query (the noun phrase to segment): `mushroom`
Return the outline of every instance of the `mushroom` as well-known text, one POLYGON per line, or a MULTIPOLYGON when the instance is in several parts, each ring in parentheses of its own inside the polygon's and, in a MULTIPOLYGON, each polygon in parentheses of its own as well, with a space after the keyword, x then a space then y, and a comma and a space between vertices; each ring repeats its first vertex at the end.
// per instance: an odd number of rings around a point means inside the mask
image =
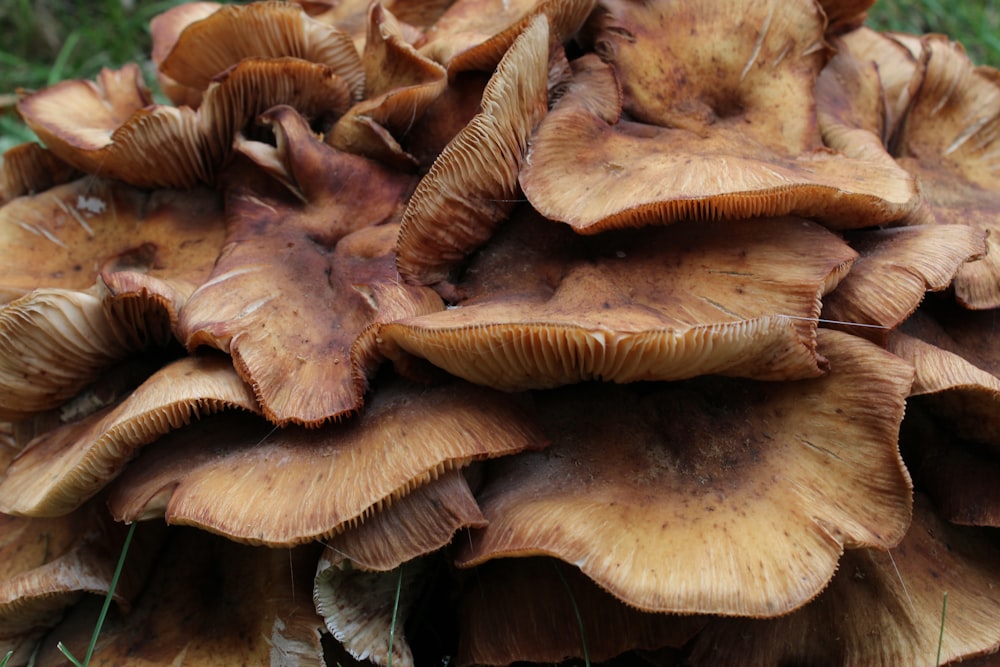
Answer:
POLYGON ((197 418, 226 408, 260 412, 251 390, 237 376, 229 360, 221 356, 184 357, 156 372, 117 406, 100 411, 78 422, 67 424, 46 433, 31 442, 8 467, 0 485, 0 512, 36 516, 58 516, 68 513, 105 487, 122 469, 141 447, 197 418))
POLYGON ((293 108, 278 107, 265 116, 280 137, 277 149, 261 144, 250 156, 279 170, 285 182, 293 182, 298 198, 252 166, 233 178, 225 197, 229 222, 225 249, 208 280, 194 292, 180 313, 180 338, 190 350, 208 344, 232 355, 237 371, 254 389, 266 417, 280 425, 294 423, 314 426, 346 416, 360 409, 367 380, 381 360, 364 332, 379 322, 441 309, 439 297, 428 289, 398 283, 392 252, 401 205, 412 189, 414 178, 359 156, 336 150, 320 142, 293 108))
POLYGON ((474 461, 501 456, 546 444, 536 424, 516 403, 493 391, 456 383, 419 391, 401 380, 375 394, 363 413, 353 420, 316 429, 289 427, 280 430, 265 421, 242 415, 216 415, 149 445, 115 482, 108 504, 115 518, 127 521, 162 516, 170 523, 196 526, 251 544, 290 546, 334 536, 449 470, 464 467, 474 461))
POLYGON ((884 153, 876 159, 834 153, 822 144, 815 113, 813 88, 825 58, 821 15, 815 4, 755 2, 734 11, 729 2, 719 1, 698 3, 607 3, 596 24, 595 49, 615 67, 601 65, 592 54, 574 62, 575 79, 535 134, 520 182, 529 201, 546 217, 572 225, 578 232, 590 234, 613 228, 669 223, 682 218, 735 219, 792 213, 817 218, 836 227, 862 227, 900 219, 919 202, 914 181, 884 153))
POLYGON ((843 242, 816 224, 793 218, 754 220, 734 229, 725 222, 687 222, 660 229, 625 231, 590 239, 553 225, 523 207, 471 264, 456 288, 461 298, 447 310, 391 322, 381 328, 380 337, 389 357, 399 348, 471 381, 508 390, 550 387, 593 379, 621 382, 682 379, 713 373, 772 380, 815 377, 827 366, 814 350, 819 298, 846 274, 855 255, 843 242))
MULTIPOLYGON (((132 616, 113 616, 100 651, 105 661, 320 661, 319 631, 340 633, 351 652, 388 663, 435 663, 462 647, 464 660, 558 659, 578 651, 577 629, 630 627, 592 647, 601 660, 630 649, 683 645, 650 656, 657 663, 715 659, 779 630, 792 633, 787 656, 843 600, 872 609, 903 609, 894 585, 855 596, 851 568, 884 583, 886 551, 906 556, 920 605, 889 618, 857 615, 885 631, 926 620, 937 592, 925 553, 944 550, 924 527, 962 547, 942 560, 954 576, 991 585, 997 574, 987 529, 936 528, 903 463, 922 465, 925 411, 935 428, 960 423, 928 397, 910 396, 912 421, 898 434, 915 372, 908 362, 872 341, 817 326, 822 314, 903 330, 941 305, 922 296, 976 265, 983 234, 970 226, 934 225, 935 194, 891 158, 927 153, 916 122, 932 123, 939 68, 969 73, 941 39, 881 38, 856 27, 868 2, 664 2, 505 0, 364 3, 313 1, 175 10, 157 30, 158 63, 190 107, 153 106, 131 67, 23 98, 21 109, 51 140, 53 154, 88 173, 86 180, 10 200, 0 212, 0 233, 16 251, 1 263, 0 430, 6 459, 11 507, 66 511, 113 478, 107 497, 115 519, 171 524, 159 568, 132 616), (526 586, 547 597, 538 608, 586 611, 549 628, 489 619, 526 586), (456 599, 479 609, 463 613, 466 634, 427 651, 427 619, 454 619, 456 599), (188 424, 196 408, 147 400, 160 385, 225 410, 188 424), (89 460, 103 468, 77 483, 73 501, 36 476, 85 469, 89 460), (112 190, 128 216, 91 212, 90 186, 112 190), (205 223, 145 215, 154 201, 181 214, 188 196, 205 223), (74 132, 58 127, 71 93, 84 95, 74 132), (129 428, 132 406, 161 417, 154 426, 129 428), (504 655, 490 631, 517 633, 519 648, 504 655), (903 294, 868 304, 887 282, 907 283, 903 294), (80 441, 64 422, 100 408, 88 418, 80 441), (148 194, 95 178, 95 174, 139 182, 148 194), (242 597, 251 578, 264 609, 242 597), (41 453, 57 449, 62 463, 41 465, 41 453), (239 655, 222 645, 235 637, 251 652, 239 655), (225 390, 191 390, 215 377, 225 390), (43 262, 18 249, 49 248, 43 262), (54 334, 46 345, 32 344, 30 334, 54 334), (906 229, 854 231, 890 223, 906 229), (481 607, 487 591, 499 609, 481 607)), ((955 658, 996 648, 995 605, 988 595, 962 593, 961 616, 976 636, 952 632, 946 653, 955 658)), ((987 108, 942 148, 988 163, 993 116, 987 108)), ((79 646, 96 610, 84 602, 39 650, 39 664, 57 658, 55 640, 79 646)), ((22 178, 3 195, 45 185, 48 158, 26 152, 22 178)), ((965 355, 986 376, 992 336, 970 324, 985 348, 965 355)), ((977 445, 995 449, 992 420, 980 419, 977 445)), ((961 342, 962 313, 943 320, 957 347, 961 342)), ((977 409, 992 410, 996 395, 984 380, 977 409)), ((993 201, 986 184, 972 191, 977 206, 993 201)), ((924 652, 929 632, 901 635, 924 652)), ((995 83, 995 72, 975 70, 966 78, 995 83)), ((930 475, 917 478, 943 504, 930 475)), ((877 663, 879 645, 857 660, 877 663)))
POLYGON ((781 383, 705 378, 681 384, 653 384, 639 389, 574 387, 538 396, 540 420, 555 440, 549 450, 498 460, 487 473, 490 480, 477 497, 490 524, 459 545, 458 565, 467 568, 495 558, 551 555, 573 564, 624 603, 647 611, 771 617, 789 612, 807 603, 827 585, 845 548, 896 546, 910 522, 911 484, 896 447, 898 427, 913 371, 907 364, 869 342, 842 333, 820 330, 821 348, 832 364, 824 378, 781 383))

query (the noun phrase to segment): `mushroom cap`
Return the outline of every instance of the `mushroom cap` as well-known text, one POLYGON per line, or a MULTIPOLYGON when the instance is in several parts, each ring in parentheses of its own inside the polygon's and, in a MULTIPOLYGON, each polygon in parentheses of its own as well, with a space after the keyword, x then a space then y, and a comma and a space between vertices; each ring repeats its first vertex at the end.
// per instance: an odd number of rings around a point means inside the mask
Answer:
POLYGON ((166 344, 171 340, 170 313, 156 300, 119 304, 99 285, 86 291, 52 289, 36 290, 0 308, 0 419, 22 419, 34 413, 54 408, 71 398, 100 375, 102 371, 131 353, 166 344))
POLYGON ((766 384, 719 378, 632 388, 603 386, 577 387, 537 395, 539 417, 554 441, 549 449, 490 463, 485 484, 477 498, 490 525, 459 544, 458 565, 466 568, 495 558, 551 555, 579 567, 591 579, 625 603, 646 611, 775 617, 806 604, 827 585, 845 548, 895 546, 910 522, 911 485, 895 444, 913 371, 907 364, 869 342, 839 332, 820 330, 821 347, 832 363, 829 375, 818 379, 766 384))
POLYGON ((396 264, 402 277, 414 284, 433 284, 447 279, 453 268, 467 254, 487 240, 497 226, 511 211, 517 198, 517 180, 530 135, 547 110, 549 31, 546 17, 538 15, 527 25, 503 57, 483 93, 481 110, 444 149, 417 187, 404 212, 396 252, 396 264))
POLYGON ((17 106, 19 114, 46 146, 62 160, 87 173, 99 173, 103 156, 101 150, 111 143, 113 133, 137 112, 153 103, 152 95, 145 85, 138 65, 130 63, 118 70, 102 69, 95 82, 75 80, 64 81, 20 99, 17 106))
POLYGON ((996 620, 1000 615, 1000 576, 996 568, 1000 555, 995 539, 979 530, 955 527, 937 517, 924 497, 916 495, 913 522, 902 542, 890 551, 870 548, 848 552, 830 586, 813 602, 791 615, 769 620, 721 619, 712 622, 695 641, 690 664, 720 666, 759 666, 787 664, 902 665, 926 664, 940 650, 940 664, 997 651, 1000 641, 996 620), (947 594, 946 616, 942 622, 942 604, 947 594))
MULTIPOLYGON (((338 567, 345 561, 350 561, 351 568, 373 572, 389 572, 412 560, 429 554, 446 546, 459 529, 471 527, 484 527, 486 522, 461 470, 454 469, 447 471, 366 517, 363 522, 348 528, 326 540, 323 560, 331 567, 338 567)), ((321 564, 318 575, 324 571, 321 564)))
MULTIPOLYGON (((276 664, 318 667, 324 665, 320 636, 322 621, 311 607, 310 582, 317 551, 310 546, 294 550, 255 549, 197 531, 172 529, 164 546, 160 550, 155 573, 127 616, 111 612, 105 621, 91 664, 200 665, 211 667, 276 664)), ((53 666, 65 663, 65 657, 56 645, 61 641, 77 656, 85 654, 100 610, 99 601, 77 606, 39 647, 37 664, 53 666)))
POLYGON ((823 301, 822 317, 829 325, 885 345, 890 333, 916 310, 927 291, 942 291, 950 285, 955 274, 965 262, 980 259, 985 250, 985 239, 981 231, 962 225, 922 225, 916 226, 854 232, 846 235, 849 244, 860 253, 849 273, 823 301))
POLYGON ((47 190, 54 186, 71 180, 77 173, 75 169, 36 142, 27 142, 9 149, 5 152, 0 160, 0 204, 24 195, 28 195, 47 190))
POLYGON ((173 49, 180 35, 190 24, 208 17, 224 5, 216 2, 186 2, 170 8, 151 19, 149 28, 152 41, 151 58, 156 68, 156 77, 161 91, 177 106, 188 106, 196 109, 201 102, 203 91, 180 84, 159 69, 160 64, 173 49))
POLYGON ((173 48, 160 64, 160 71, 184 86, 205 90, 216 76, 247 57, 270 58, 292 57, 327 66, 346 81, 355 99, 360 99, 364 84, 363 65, 350 37, 336 28, 312 19, 299 7, 290 3, 269 1, 252 3, 244 6, 226 5, 203 19, 190 24, 180 34, 173 48))
POLYGON ((493 71, 522 31, 540 15, 546 15, 553 43, 566 41, 575 34, 595 6, 595 0, 458 0, 427 30, 420 48, 422 53, 447 67, 451 79, 461 72, 470 70, 493 71))
POLYGON ((293 427, 280 430, 261 420, 217 414, 148 446, 115 483, 108 503, 114 516, 126 521, 163 515, 168 523, 194 525, 247 543, 288 546, 335 535, 450 469, 462 467, 476 460, 504 455, 543 445, 545 441, 534 422, 514 403, 498 393, 461 384, 431 388, 420 392, 405 383, 377 391, 363 413, 350 421, 309 430, 293 427))
MULTIPOLYGON (((591 234, 614 228, 666 224, 683 219, 747 218, 791 213, 822 220, 828 227, 851 228, 881 224, 901 218, 916 206, 918 197, 914 179, 884 156, 874 161, 837 153, 820 145, 817 130, 814 146, 806 127, 778 142, 779 134, 758 131, 748 134, 740 117, 711 122, 711 113, 657 121, 677 123, 666 127, 637 122, 621 115, 620 96, 612 69, 589 54, 574 61, 575 80, 535 132, 519 181, 529 202, 546 217, 569 224, 579 233, 591 234)), ((642 80, 661 95, 673 97, 684 92, 642 80)), ((773 123, 777 110, 767 107, 759 113, 773 123)), ((781 100, 794 94, 783 92, 781 100)))
POLYGON ((681 379, 712 373, 776 380, 817 376, 826 366, 815 350, 815 331, 820 299, 846 273, 855 255, 842 241, 815 223, 793 218, 755 220, 735 227, 725 222, 686 222, 664 228, 624 231, 593 237, 579 237, 563 226, 551 225, 529 210, 522 209, 468 267, 465 280, 456 285, 461 300, 446 310, 388 323, 379 330, 383 349, 399 348, 473 382, 510 390, 551 387, 592 379, 620 382, 681 379))
POLYGON ((964 224, 990 232, 987 241, 988 251, 983 261, 962 266, 955 279, 955 293, 960 302, 971 308, 984 309, 1000 306, 1000 248, 997 244, 999 208, 997 178, 1000 173, 1000 142, 997 135, 1000 130, 1000 82, 986 70, 976 68, 966 56, 963 48, 941 36, 929 36, 921 39, 927 69, 919 73, 920 85, 894 138, 892 148, 899 164, 919 178, 929 211, 936 222, 964 224))
POLYGON ((227 191, 228 232, 225 252, 219 257, 211 277, 196 290, 181 312, 180 337, 189 350, 207 344, 231 354, 238 372, 254 389, 265 415, 274 423, 316 425, 341 418, 360 408, 368 377, 381 360, 365 332, 378 322, 429 312, 443 306, 432 290, 402 285, 397 279, 392 253, 402 201, 412 189, 414 177, 389 170, 378 163, 321 144, 295 110, 279 106, 265 116, 280 137, 276 148, 261 147, 253 156, 283 173, 282 180, 293 184, 297 199, 255 168, 232 173, 227 191))
POLYGON ((8 468, 0 484, 0 512, 37 516, 58 516, 71 511, 98 492, 119 473, 140 448, 202 416, 226 409, 259 411, 251 389, 240 380, 228 359, 220 355, 183 358, 158 371, 118 405, 44 434, 28 445, 8 468))
POLYGON ((1000 381, 996 374, 996 368, 991 368, 967 347, 949 334, 957 329, 953 324, 945 328, 923 310, 905 322, 900 331, 893 333, 888 342, 888 349, 911 363, 916 368, 916 377, 911 393, 925 407, 938 417, 949 423, 949 428, 959 437, 985 443, 1000 454, 1000 416, 997 411, 1000 398, 1000 381))
POLYGON ((399 143, 432 102, 442 93, 447 84, 446 73, 443 67, 419 54, 405 38, 399 22, 378 2, 371 5, 363 59, 365 70, 365 99, 354 106, 333 127, 327 142, 339 149, 404 166, 413 166, 416 159, 405 153, 399 143))
POLYGON ((323 616, 327 628, 353 658, 384 667, 388 665, 403 667, 415 667, 411 649, 404 634, 404 626, 422 588, 421 584, 426 576, 429 567, 425 558, 407 563, 394 572, 369 572, 334 566, 321 558, 315 582, 313 596, 317 611, 323 616))
POLYGON ((207 278, 223 243, 225 230, 220 198, 206 189, 144 191, 113 181, 85 178, 49 189, 39 194, 17 198, 0 208, 0 303, 21 296, 38 287, 82 290, 91 287, 102 272, 141 271, 152 277, 199 284, 207 278))

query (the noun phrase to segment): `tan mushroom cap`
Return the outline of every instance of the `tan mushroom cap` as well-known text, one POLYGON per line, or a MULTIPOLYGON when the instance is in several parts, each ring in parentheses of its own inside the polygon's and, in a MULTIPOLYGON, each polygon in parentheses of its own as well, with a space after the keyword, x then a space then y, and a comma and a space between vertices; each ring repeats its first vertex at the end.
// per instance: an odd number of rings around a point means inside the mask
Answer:
MULTIPOLYGON (((376 572, 388 572, 407 562, 436 551, 447 545, 458 530, 471 527, 485 528, 486 522, 461 470, 454 469, 443 473, 435 479, 418 487, 367 517, 363 521, 324 541, 325 547, 323 558, 332 568, 348 560, 354 569, 376 572)), ((318 574, 323 574, 322 565, 318 574)))
POLYGON ((461 592, 459 602, 461 629, 456 665, 506 665, 523 662, 556 664, 573 657, 603 662, 629 650, 653 650, 668 646, 680 647, 696 635, 707 620, 701 616, 675 616, 645 613, 625 605, 587 579, 578 569, 556 560, 543 558, 493 560, 476 568, 461 592))
MULTIPOLYGON (((897 39, 871 29, 863 27, 840 36, 836 43, 838 54, 849 54, 851 60, 872 64, 876 67, 881 99, 880 107, 884 116, 879 125, 883 144, 888 147, 919 85, 922 74, 918 76, 918 67, 922 67, 913 53, 897 39)), ((847 99, 853 99, 855 95, 850 95, 847 99)))
POLYGON ((149 28, 152 41, 151 59, 156 67, 156 77, 161 91, 177 106, 188 106, 196 109, 201 102, 203 90, 188 87, 180 84, 159 69, 159 65, 173 49, 181 33, 191 24, 206 18, 224 5, 216 2, 187 2, 170 8, 151 19, 149 28))
POLYGON ((433 284, 447 279, 454 266, 470 252, 487 240, 499 223, 509 214, 518 198, 517 180, 530 135, 547 111, 547 86, 549 35, 547 18, 540 16, 532 20, 506 53, 483 93, 481 111, 445 148, 417 187, 404 212, 397 247, 397 266, 403 279, 416 284, 433 284))
MULTIPOLYGON (((862 159, 821 146, 813 112, 800 125, 791 121, 786 135, 764 131, 766 123, 785 116, 765 105, 753 116, 717 117, 710 108, 689 116, 661 117, 651 113, 649 118, 676 126, 656 126, 621 117, 620 96, 612 69, 588 55, 574 61, 575 80, 536 131, 519 180, 527 199, 546 217, 568 223, 578 232, 590 234, 617 227, 665 224, 681 219, 743 218, 791 213, 819 219, 832 228, 853 228, 881 224, 901 218, 918 203, 914 179, 884 156, 876 160, 862 159)), ((643 80, 633 86, 649 85, 661 95, 682 96, 686 91, 643 80)), ((811 92, 783 91, 780 100, 812 101, 811 92)), ((689 101, 693 109, 700 108, 697 100, 689 101)))
POLYGON ((954 435, 984 443, 1000 455, 1000 380, 992 370, 985 369, 975 354, 971 354, 926 312, 919 312, 905 323, 899 332, 894 332, 888 342, 888 349, 914 366, 917 374, 910 396, 921 397, 919 402, 936 416, 946 421, 954 435))
POLYGON ((639 389, 587 385, 538 395, 540 419, 555 441, 548 450, 491 463, 488 482, 477 497, 490 526, 473 534, 471 545, 462 544, 457 564, 464 568, 495 558, 552 555, 579 567, 586 575, 625 603, 647 611, 756 616, 784 615, 808 602, 827 585, 845 548, 894 546, 902 537, 910 520, 911 486, 895 444, 913 371, 906 363, 868 342, 839 332, 820 330, 821 347, 832 363, 829 375, 819 379, 765 384, 719 378, 650 386, 639 389))
POLYGON ((397 347, 473 382, 508 390, 549 387, 596 379, 623 383, 644 380, 678 380, 711 373, 776 380, 816 377, 825 367, 825 360, 816 354, 815 333, 820 298, 844 276, 856 255, 841 240, 817 224, 794 218, 761 219, 735 226, 722 222, 687 222, 663 228, 624 231, 595 237, 580 237, 564 226, 552 225, 525 208, 503 228, 466 271, 467 279, 456 286, 462 299, 447 310, 388 323, 379 330, 387 356, 397 347))
MULTIPOLYGON (((103 626, 91 665, 199 665, 209 667, 280 664, 319 667, 324 665, 320 640, 322 621, 313 610, 310 595, 310 581, 317 551, 308 547, 292 550, 255 549, 197 531, 174 529, 163 547, 152 577, 128 615, 111 613, 103 626)), ((100 610, 98 603, 78 605, 40 646, 36 665, 52 667, 65 664, 65 657, 55 646, 62 641, 77 657, 85 654, 100 610)))
POLYGON ((252 3, 244 6, 227 5, 200 21, 192 23, 179 35, 173 48, 160 64, 160 71, 183 85, 204 90, 217 75, 247 57, 271 58, 292 57, 327 66, 346 81, 355 99, 360 99, 364 84, 363 63, 349 35, 311 18, 299 7, 291 3, 269 1, 252 3))
POLYGON ((400 142, 433 101, 442 93, 447 84, 446 73, 443 67, 419 54, 405 38, 399 22, 380 3, 373 3, 370 10, 367 35, 363 56, 365 71, 365 99, 353 107, 333 127, 327 142, 340 149, 402 166, 414 166, 417 160, 405 152, 400 142))
POLYGON ((956 297, 969 308, 984 309, 1000 306, 1000 248, 998 244, 1000 209, 997 181, 999 171, 997 158, 1000 148, 997 133, 1000 128, 1000 83, 990 70, 976 68, 966 56, 962 47, 940 36, 928 36, 922 40, 926 61, 926 70, 893 142, 893 153, 901 165, 920 179, 924 196, 933 217, 937 222, 963 224, 991 232, 987 238, 988 253, 983 261, 963 266, 955 280, 956 297))
POLYGON ((860 255, 845 278, 823 301, 822 317, 827 324, 884 345, 891 330, 895 329, 916 310, 927 291, 942 291, 950 285, 955 274, 965 262, 979 259, 985 250, 984 235, 979 231, 963 225, 924 225, 850 233, 846 239, 860 255))
MULTIPOLYGON (((117 555, 123 545, 124 529, 110 521, 102 503, 94 502, 72 513, 53 519, 22 518, 0 514, 0 648, 16 651, 15 663, 23 664, 39 635, 58 622, 65 609, 81 598, 83 593, 106 595, 110 587, 117 555)), ((120 606, 126 607, 142 585, 150 554, 146 538, 154 536, 139 534, 134 541, 135 549, 116 589, 115 599, 120 606)))
POLYGON ((137 112, 153 103, 152 95, 144 83, 139 65, 127 64, 119 70, 102 69, 95 82, 74 80, 64 81, 39 92, 26 96, 19 101, 17 107, 21 116, 47 147, 60 158, 75 167, 88 173, 97 173, 102 167, 104 154, 99 151, 111 143, 113 133, 137 112))
POLYGON ((37 143, 29 142, 11 148, 5 152, 0 160, 0 204, 21 196, 33 194, 47 190, 52 187, 69 181, 77 175, 77 171, 54 154, 37 143))
POLYGON ((33 441, 8 468, 0 484, 0 512, 36 516, 58 516, 71 511, 98 492, 117 475, 142 447, 198 418, 225 409, 240 409, 253 412, 259 411, 251 390, 237 375, 229 360, 221 355, 182 358, 154 374, 114 409, 106 409, 81 421, 58 428, 33 441))
POLYGON ((359 410, 368 377, 381 360, 364 331, 380 322, 433 311, 443 306, 432 290, 399 284, 392 253, 401 206, 416 180, 364 158, 341 152, 321 143, 294 109, 280 106, 263 117, 272 124, 279 139, 277 149, 263 145, 251 156, 279 170, 298 198, 252 167, 232 174, 227 192, 228 233, 225 252, 221 255, 210 278, 196 290, 181 313, 181 340, 191 349, 207 344, 231 354, 239 374, 254 388, 266 416, 275 423, 317 425, 359 410))
POLYGON ((945 593, 947 597, 939 664, 996 651, 1000 644, 997 620, 1000 616, 1000 578, 996 566, 1000 559, 996 541, 979 530, 949 526, 932 512, 925 498, 917 494, 913 523, 900 545, 888 551, 872 548, 848 552, 831 584, 815 601, 789 616, 770 620, 724 619, 713 621, 695 641, 691 665, 761 667, 782 664, 903 665, 935 664, 942 627, 942 610, 945 593))
POLYGON ((394 572, 369 572, 353 570, 349 567, 337 567, 321 558, 318 567, 313 596, 317 612, 323 616, 326 627, 352 658, 379 666, 414 667, 413 653, 404 634, 404 626, 418 597, 428 570, 426 558, 407 563, 394 572))
POLYGON ((292 545, 336 534, 450 469, 459 468, 475 460, 500 456, 544 445, 544 439, 531 419, 512 401, 493 391, 456 384, 416 392, 411 385, 399 384, 376 391, 364 412, 350 421, 310 430, 294 427, 279 430, 260 420, 216 415, 147 447, 115 483, 109 502, 113 515, 125 521, 162 515, 170 523, 193 525, 251 544, 292 545))
POLYGON ((97 378, 103 370, 134 352, 167 344, 171 340, 170 313, 154 300, 117 306, 114 299, 100 284, 86 291, 51 289, 37 290, 0 308, 0 419, 16 420, 59 406, 97 378))
POLYGON ((450 77, 454 77, 460 72, 471 70, 492 71, 524 29, 540 15, 546 16, 553 42, 564 42, 576 33, 595 6, 595 0, 458 0, 428 29, 420 50, 425 55, 447 67, 450 77))
POLYGON ((37 288, 85 289, 92 286, 102 272, 139 271, 156 278, 199 284, 207 278, 223 244, 225 230, 220 197, 208 190, 196 189, 185 192, 162 190, 146 192, 112 181, 85 178, 30 196, 21 197, 0 207, 0 301, 8 301, 37 288))
POLYGON ((660 127, 683 129, 701 137, 736 127, 764 148, 795 154, 820 147, 812 90, 830 48, 824 42, 822 14, 815 2, 800 0, 778 3, 762 0, 735 3, 731 0, 707 0, 696 3, 649 2, 640 4, 617 0, 604 0, 605 13, 599 17, 593 47, 614 69, 622 88, 624 109, 635 121, 660 127))

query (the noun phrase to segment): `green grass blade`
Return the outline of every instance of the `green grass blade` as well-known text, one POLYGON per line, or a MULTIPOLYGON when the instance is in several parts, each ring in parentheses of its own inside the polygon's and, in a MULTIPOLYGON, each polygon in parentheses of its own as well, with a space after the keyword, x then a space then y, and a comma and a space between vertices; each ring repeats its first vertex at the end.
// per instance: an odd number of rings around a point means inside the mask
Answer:
POLYGON ((388 658, 387 663, 388 667, 392 667, 393 649, 394 638, 398 611, 401 594, 402 580, 402 566, 400 566, 399 571, 396 591, 390 629, 390 635, 388 647, 388 658))
POLYGON ((943 600, 940 625, 938 646, 937 648, 936 665, 941 666, 941 656, 945 623, 947 604, 947 591, 945 591, 943 595, 943 600))

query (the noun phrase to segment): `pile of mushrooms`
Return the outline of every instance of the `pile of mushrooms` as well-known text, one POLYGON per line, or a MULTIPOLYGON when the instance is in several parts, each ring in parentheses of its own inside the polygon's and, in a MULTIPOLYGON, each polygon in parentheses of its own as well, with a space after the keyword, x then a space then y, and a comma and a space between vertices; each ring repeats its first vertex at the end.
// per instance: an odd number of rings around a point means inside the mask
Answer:
POLYGON ((1000 304, 1000 73, 973 65, 947 37, 880 34, 861 26, 870 2, 730 0, 317 0, 229 5, 195 2, 165 12, 151 24, 159 83, 170 103, 156 103, 135 65, 23 95, 18 110, 44 144, 18 147, 3 158, 0 193, 0 652, 14 651, 11 665, 63 663, 58 642, 83 656, 130 523, 139 522, 93 658, 103 664, 488 665, 569 660, 656 665, 895 665, 995 659, 1000 646, 1000 334, 995 317, 1000 304))

